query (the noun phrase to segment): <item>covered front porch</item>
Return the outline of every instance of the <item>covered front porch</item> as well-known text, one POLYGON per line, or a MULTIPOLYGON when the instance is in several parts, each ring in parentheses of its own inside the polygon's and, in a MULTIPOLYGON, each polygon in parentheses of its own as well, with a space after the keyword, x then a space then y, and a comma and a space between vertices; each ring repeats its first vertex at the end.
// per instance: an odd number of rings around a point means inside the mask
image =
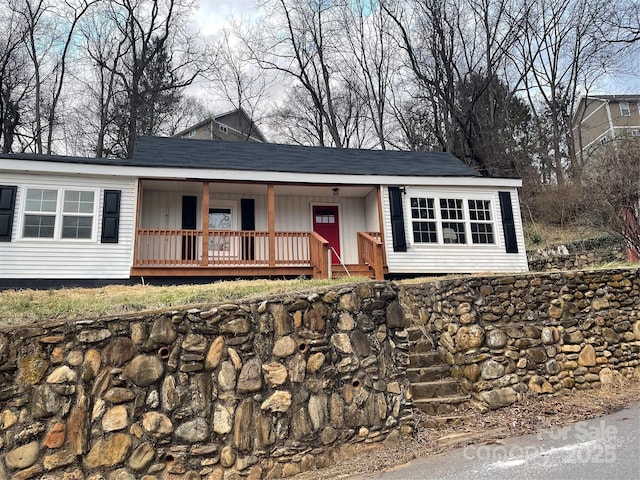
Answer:
POLYGON ((378 279, 384 278, 386 265, 382 228, 380 188, 374 185, 271 184, 174 180, 143 180, 138 182, 138 194, 135 245, 131 276, 197 276, 228 277, 309 276, 315 278, 329 278, 342 275, 363 275, 378 279))

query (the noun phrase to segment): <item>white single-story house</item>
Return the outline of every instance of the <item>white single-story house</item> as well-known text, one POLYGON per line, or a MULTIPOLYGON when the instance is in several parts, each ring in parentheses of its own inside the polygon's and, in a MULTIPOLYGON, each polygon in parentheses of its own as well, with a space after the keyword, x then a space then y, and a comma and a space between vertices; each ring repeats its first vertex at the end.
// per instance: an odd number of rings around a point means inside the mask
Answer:
POLYGON ((0 154, 0 285, 51 283, 102 283, 154 277, 260 277, 305 275, 321 278, 348 272, 382 279, 386 275, 527 271, 527 264, 517 190, 521 183, 519 179, 483 177, 449 153, 357 150, 242 142, 205 141, 175 138, 141 137, 132 160, 26 154, 0 154))

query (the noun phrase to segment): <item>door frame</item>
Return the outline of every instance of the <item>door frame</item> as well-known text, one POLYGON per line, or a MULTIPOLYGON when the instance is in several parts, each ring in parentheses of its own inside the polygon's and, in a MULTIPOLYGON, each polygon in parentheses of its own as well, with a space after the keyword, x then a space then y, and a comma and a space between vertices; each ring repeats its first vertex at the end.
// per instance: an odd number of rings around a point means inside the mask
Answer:
MULTIPOLYGON (((310 221, 310 225, 309 230, 314 231, 313 227, 314 223, 314 207, 329 206, 333 206, 337 207, 338 213, 338 222, 340 249, 340 256, 343 262, 346 264, 345 258, 345 254, 343 238, 342 215, 341 203, 337 202, 310 202, 310 213, 309 217, 310 221)), ((340 265, 340 258, 337 264, 340 265)), ((330 253, 333 255, 333 252, 330 253)))

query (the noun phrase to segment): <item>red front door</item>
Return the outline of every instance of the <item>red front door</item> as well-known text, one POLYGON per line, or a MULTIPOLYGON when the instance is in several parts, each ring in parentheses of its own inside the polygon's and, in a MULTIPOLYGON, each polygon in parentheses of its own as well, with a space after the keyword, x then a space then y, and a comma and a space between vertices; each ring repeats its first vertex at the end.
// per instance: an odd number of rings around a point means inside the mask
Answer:
MULTIPOLYGON (((330 205, 328 206, 313 206, 313 230, 329 242, 330 247, 332 247, 339 256, 340 254, 340 234, 339 230, 338 205, 330 205)), ((340 261, 332 250, 332 264, 339 264, 340 261)))

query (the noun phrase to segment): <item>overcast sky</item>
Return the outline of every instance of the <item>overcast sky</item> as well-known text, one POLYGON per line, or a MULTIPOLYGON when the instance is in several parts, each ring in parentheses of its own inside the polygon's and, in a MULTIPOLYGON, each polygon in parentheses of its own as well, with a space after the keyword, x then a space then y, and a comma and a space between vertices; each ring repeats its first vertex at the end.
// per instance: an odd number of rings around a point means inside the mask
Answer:
POLYGON ((220 32, 228 23, 228 19, 233 16, 250 15, 254 8, 255 0, 199 0, 200 4, 200 11, 197 16, 196 21, 204 35, 214 35, 220 32))

